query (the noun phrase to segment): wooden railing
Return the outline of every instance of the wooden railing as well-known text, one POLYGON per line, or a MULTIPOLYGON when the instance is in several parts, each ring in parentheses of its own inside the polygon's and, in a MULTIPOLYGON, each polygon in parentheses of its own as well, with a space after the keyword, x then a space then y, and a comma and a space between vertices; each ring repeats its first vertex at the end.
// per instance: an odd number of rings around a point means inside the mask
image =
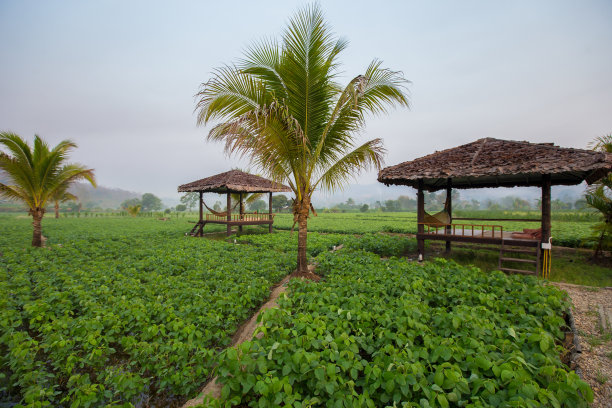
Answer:
MULTIPOLYGON (((273 220, 275 214, 263 213, 245 213, 243 214, 231 214, 230 219, 232 222, 245 221, 269 221, 273 220)), ((206 221, 228 221, 227 215, 221 216, 209 213, 210 214, 206 214, 206 221)))
POLYGON ((429 234, 444 235, 473 236, 471 237, 478 236, 485 237, 485 233, 490 233, 492 238, 498 237, 503 238, 503 227, 500 225, 472 224, 445 224, 423 223, 418 224, 425 226, 425 233, 429 234))

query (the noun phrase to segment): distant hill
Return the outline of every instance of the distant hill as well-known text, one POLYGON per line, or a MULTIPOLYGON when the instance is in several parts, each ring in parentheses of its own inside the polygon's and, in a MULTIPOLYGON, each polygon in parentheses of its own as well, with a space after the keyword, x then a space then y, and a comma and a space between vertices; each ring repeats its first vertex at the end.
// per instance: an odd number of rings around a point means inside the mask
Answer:
POLYGON ((118 208, 123 201, 134 198, 140 198, 143 194, 115 188, 100 186, 96 188, 87 183, 76 183, 70 188, 70 192, 79 198, 79 202, 83 203, 83 208, 91 208, 114 209, 118 208))

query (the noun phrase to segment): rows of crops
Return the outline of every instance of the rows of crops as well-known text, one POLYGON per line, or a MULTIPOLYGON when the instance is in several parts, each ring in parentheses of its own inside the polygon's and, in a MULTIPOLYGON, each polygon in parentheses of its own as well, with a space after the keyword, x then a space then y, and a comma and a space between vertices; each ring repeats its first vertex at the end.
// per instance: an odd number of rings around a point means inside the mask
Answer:
POLYGON ((415 238, 376 233, 359 235, 309 233, 309 255, 325 279, 318 284, 292 281, 289 296, 280 300, 281 308, 264 316, 263 338, 220 353, 238 326, 267 298, 272 285, 295 268, 297 232, 230 237, 229 242, 184 237, 191 224, 176 220, 166 221, 142 218, 45 219, 44 231, 49 249, 30 250, 31 228, 28 218, 3 217, 0 243, 0 402, 29 406, 172 406, 194 396, 213 370, 222 377, 227 405, 273 406, 277 405, 384 406, 399 400, 422 406, 498 405, 507 402, 519 406, 581 406, 591 390, 574 375, 567 373, 559 360, 562 315, 567 306, 558 291, 528 278, 484 273, 452 263, 435 262, 420 266, 395 257, 414 252, 415 238))
MULTIPOLYGON (((322 213, 315 217, 310 217, 308 225, 309 231, 329 233, 359 234, 381 232, 390 232, 415 234, 417 230, 416 213, 405 212, 395 213, 322 213)), ((552 234, 554 244, 560 246, 579 247, 587 245, 585 241, 592 233, 591 226, 595 223, 589 218, 582 219, 578 217, 582 221, 571 221, 563 219, 552 221, 552 234)), ((520 231, 524 228, 537 228, 539 224, 530 222, 461 221, 455 223, 480 223, 500 225, 507 231, 520 231)), ((285 230, 291 229, 293 225, 293 217, 288 214, 278 214, 275 218, 275 228, 285 230)), ((497 218, 527 216, 520 213, 516 214, 497 214, 497 218)))
POLYGON ((408 407, 493 406, 526 406, 582 407, 592 399, 592 391, 574 372, 567 372, 559 357, 560 349, 554 345, 563 338, 563 315, 568 306, 561 292, 551 286, 543 286, 534 278, 510 277, 498 272, 488 274, 444 261, 429 263, 424 266, 398 259, 384 260, 370 253, 342 249, 334 254, 324 253, 317 258, 318 272, 326 277, 318 284, 292 280, 289 295, 279 300, 280 309, 269 310, 263 317, 262 337, 223 352, 216 372, 223 386, 221 401, 208 401, 207 405, 270 407, 279 405, 345 407, 403 406, 408 407))
POLYGON ((7 234, 14 239, 12 246, 3 246, 0 261, 0 401, 19 402, 29 407, 50 406, 158 405, 166 406, 192 396, 209 374, 219 350, 227 346, 234 331, 269 295, 270 287, 295 268, 295 257, 258 248, 181 236, 174 226, 160 222, 92 220, 83 227, 70 220, 48 221, 46 232, 55 246, 42 250, 24 249, 22 233, 17 227, 22 221, 6 222, 7 234))
MULTIPOLYGON (((323 252, 328 251, 341 246, 346 248, 363 250, 377 254, 384 257, 393 256, 401 256, 416 250, 416 239, 403 236, 398 236, 379 233, 368 233, 357 236, 348 234, 321 234, 313 232, 308 234, 308 241, 307 252, 309 256, 314 257, 323 252)), ((297 250, 297 233, 283 232, 285 231, 274 234, 250 235, 244 235, 237 238, 231 237, 227 240, 245 243, 272 250, 295 253, 297 250)))

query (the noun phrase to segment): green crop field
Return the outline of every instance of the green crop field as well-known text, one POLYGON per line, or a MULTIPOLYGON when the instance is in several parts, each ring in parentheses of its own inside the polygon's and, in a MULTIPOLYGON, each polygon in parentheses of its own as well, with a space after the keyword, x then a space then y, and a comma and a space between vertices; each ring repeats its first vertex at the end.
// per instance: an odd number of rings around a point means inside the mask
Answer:
MULTIPOLYGON (((309 219, 309 231, 328 233, 345 233, 358 234, 378 232, 390 232, 416 234, 417 230, 417 222, 416 213, 410 212, 401 212, 395 213, 380 212, 376 213, 319 213, 317 217, 313 216, 309 219)), ((592 234, 591 226, 596 222, 592 215, 586 216, 582 213, 575 213, 573 218, 570 213, 560 213, 552 218, 552 233, 554 245, 574 247, 581 247, 586 245, 584 241, 592 234)), ((539 228, 539 224, 531 222, 462 221, 456 223, 475 224, 486 224, 501 225, 506 231, 520 231, 524 228, 539 228)), ((475 217, 490 218, 538 218, 539 214, 515 212, 500 212, 493 214, 486 212, 481 214, 475 213, 469 215, 475 217)), ((293 217, 289 214, 277 214, 275 218, 275 228, 289 230, 293 224, 293 217)))
MULTIPOLYGON (((332 219, 340 233, 309 233, 309 256, 324 280, 317 284, 293 281, 289 295, 280 300, 281 308, 264 316, 264 338, 240 347, 240 353, 225 351, 235 330, 268 298, 271 287, 296 268, 297 235, 284 230, 275 234, 248 234, 224 238, 224 226, 206 226, 207 232, 221 232, 219 239, 197 239, 184 235, 192 227, 187 218, 121 217, 44 218, 43 227, 47 248, 30 248, 31 220, 24 216, 0 215, 0 403, 27 407, 176 406, 195 396, 211 374, 220 374, 228 401, 245 406, 315 406, 346 399, 348 406, 386 406, 399 399, 423 406, 524 404, 580 407, 591 391, 561 364, 559 344, 566 305, 559 291, 532 278, 491 273, 445 261, 428 262, 421 266, 402 257, 415 253, 415 238, 379 233, 378 225, 414 224, 413 214, 382 214, 322 214, 310 221, 314 229, 332 219)), ((290 217, 279 216, 279 225, 291 227, 290 217)))
MULTIPOLYGON (((383 260, 371 253, 347 250, 337 254, 323 253, 318 257, 319 271, 326 279, 318 284, 302 281, 293 281, 289 295, 280 300, 280 309, 269 310, 263 317, 262 337, 222 352, 217 372, 223 385, 222 396, 230 406, 274 407, 279 406, 377 407, 382 406, 431 407, 467 406, 519 406, 586 407, 593 394, 588 385, 566 369, 559 359, 559 349, 553 345, 562 339, 563 315, 568 306, 561 292, 550 286, 544 286, 534 278, 509 277, 499 272, 486 275, 475 269, 462 267, 452 262, 438 261, 423 266, 397 259, 383 260)), ((221 406, 214 401, 208 401, 208 405, 221 406)))

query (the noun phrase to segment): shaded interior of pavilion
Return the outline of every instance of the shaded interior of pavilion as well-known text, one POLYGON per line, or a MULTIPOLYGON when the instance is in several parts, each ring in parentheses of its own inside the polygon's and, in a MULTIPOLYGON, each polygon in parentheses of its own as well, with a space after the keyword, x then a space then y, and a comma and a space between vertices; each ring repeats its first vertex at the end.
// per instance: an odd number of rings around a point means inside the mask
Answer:
POLYGON ((558 147, 550 143, 534 143, 486 138, 468 144, 437 152, 420 158, 382 169, 377 180, 386 185, 405 185, 417 189, 417 244, 419 259, 425 258, 425 240, 445 242, 447 252, 451 251, 452 242, 487 245, 500 246, 499 269, 510 273, 541 274, 543 258, 550 255, 551 235, 551 185, 576 185, 583 182, 592 183, 607 175, 612 169, 612 155, 588 150, 558 147), (541 218, 517 219, 480 218, 470 217, 452 217, 452 189, 470 189, 494 187, 539 187, 541 191, 541 218), (425 212, 424 191, 435 192, 445 189, 447 197, 444 211, 432 215, 425 212), (528 225, 539 224, 539 228, 526 228, 521 231, 505 231, 500 223, 506 221, 524 222, 528 225), (517 263, 526 267, 516 267, 517 263))
POLYGON ((255 225, 268 225, 268 231, 272 232, 274 217, 272 209, 272 194, 276 192, 292 192, 289 187, 261 177, 238 170, 233 170, 178 186, 178 192, 194 192, 199 194, 199 219, 188 234, 199 237, 203 236, 205 224, 219 224, 226 225, 226 235, 232 235, 232 227, 237 227, 240 232, 244 226, 255 225), (268 212, 246 212, 244 202, 247 194, 268 194, 268 212), (203 193, 215 193, 225 195, 227 204, 225 212, 218 212, 209 208, 209 213, 204 213, 205 204, 203 200, 203 193), (232 203, 232 195, 239 197, 237 203, 232 203))

